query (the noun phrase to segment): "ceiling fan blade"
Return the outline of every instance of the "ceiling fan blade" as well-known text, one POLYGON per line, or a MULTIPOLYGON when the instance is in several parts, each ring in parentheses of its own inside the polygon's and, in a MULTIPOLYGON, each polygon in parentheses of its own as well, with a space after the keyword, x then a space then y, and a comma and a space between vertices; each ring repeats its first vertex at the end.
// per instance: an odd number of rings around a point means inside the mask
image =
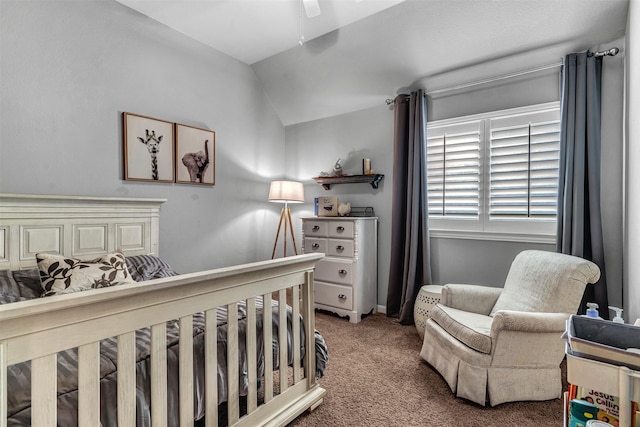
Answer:
POLYGON ((312 18, 320 15, 321 11, 319 5, 318 0, 302 0, 305 10, 306 14, 308 18, 312 18))

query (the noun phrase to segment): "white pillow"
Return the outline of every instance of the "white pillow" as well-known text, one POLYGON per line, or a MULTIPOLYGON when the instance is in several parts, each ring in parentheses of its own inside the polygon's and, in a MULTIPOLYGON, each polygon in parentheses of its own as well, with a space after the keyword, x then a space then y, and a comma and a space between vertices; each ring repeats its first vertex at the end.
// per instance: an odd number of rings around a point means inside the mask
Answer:
POLYGON ((127 283, 135 283, 127 268, 124 255, 120 252, 114 252, 93 260, 83 260, 44 253, 36 255, 40 277, 41 285, 43 289, 43 296, 48 296, 112 286, 127 283))

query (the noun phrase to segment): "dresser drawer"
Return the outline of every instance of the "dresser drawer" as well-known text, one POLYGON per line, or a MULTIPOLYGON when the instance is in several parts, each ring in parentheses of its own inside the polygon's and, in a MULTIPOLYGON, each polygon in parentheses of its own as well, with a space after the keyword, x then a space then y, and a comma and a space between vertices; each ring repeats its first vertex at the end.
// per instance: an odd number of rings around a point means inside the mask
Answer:
POLYGON ((334 238, 354 238, 354 223, 351 221, 332 221, 328 226, 328 236, 334 238))
POLYGON ((315 277, 318 280, 348 285, 352 285, 353 281, 354 264, 352 261, 331 259, 322 259, 316 264, 315 277))
POLYGON ((305 238, 304 243, 304 251, 306 254, 313 253, 327 253, 327 243, 328 243, 326 239, 312 238, 305 238))
POLYGON ((349 258, 353 258, 354 254, 354 244, 353 240, 347 240, 331 239, 327 241, 327 250, 325 253, 331 256, 345 257, 349 258))
POLYGON ((325 221, 315 221, 311 220, 303 222, 303 227, 305 238, 310 237, 328 237, 328 223, 325 221))
POLYGON ((319 304, 327 305, 341 308, 347 310, 352 310, 353 305, 352 292, 352 288, 348 286, 333 285, 333 284, 314 282, 315 298, 315 302, 319 304))

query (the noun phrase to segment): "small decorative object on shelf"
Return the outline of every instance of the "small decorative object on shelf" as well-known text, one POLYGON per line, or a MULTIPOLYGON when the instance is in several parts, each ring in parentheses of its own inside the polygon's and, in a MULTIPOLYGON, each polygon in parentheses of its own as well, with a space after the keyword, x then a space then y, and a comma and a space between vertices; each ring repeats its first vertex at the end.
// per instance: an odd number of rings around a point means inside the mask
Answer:
POLYGON ((322 177, 337 177, 344 176, 343 169, 341 163, 341 158, 338 158, 332 167, 331 171, 330 172, 320 171, 319 176, 322 177))
POLYGON ((340 162, 341 160, 342 159, 338 158, 333 167, 333 169, 332 171, 334 176, 342 176, 343 174, 343 170, 342 166, 340 162))
POLYGON ((367 158, 364 158, 363 161, 363 175, 369 175, 374 174, 374 170, 372 169, 371 168, 371 160, 367 158))
POLYGON ((338 212, 339 216, 347 216, 350 214, 351 210, 351 205, 348 201, 347 203, 340 203, 338 207, 338 212))
POLYGON ((313 178, 317 183, 322 185, 325 190, 329 190, 332 184, 339 184, 362 183, 369 183, 375 189, 377 189, 381 180, 384 178, 384 174, 372 174, 368 175, 356 175, 330 176, 322 176, 313 178))

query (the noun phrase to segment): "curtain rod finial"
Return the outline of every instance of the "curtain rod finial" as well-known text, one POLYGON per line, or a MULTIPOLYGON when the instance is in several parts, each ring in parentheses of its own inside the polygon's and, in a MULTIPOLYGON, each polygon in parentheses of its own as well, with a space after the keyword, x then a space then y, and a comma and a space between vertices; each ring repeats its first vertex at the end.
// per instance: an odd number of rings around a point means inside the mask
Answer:
POLYGON ((596 57, 612 56, 616 56, 619 52, 621 50, 617 47, 613 47, 607 50, 601 51, 600 51, 593 53, 589 55, 588 53, 588 57, 592 55, 596 57))

